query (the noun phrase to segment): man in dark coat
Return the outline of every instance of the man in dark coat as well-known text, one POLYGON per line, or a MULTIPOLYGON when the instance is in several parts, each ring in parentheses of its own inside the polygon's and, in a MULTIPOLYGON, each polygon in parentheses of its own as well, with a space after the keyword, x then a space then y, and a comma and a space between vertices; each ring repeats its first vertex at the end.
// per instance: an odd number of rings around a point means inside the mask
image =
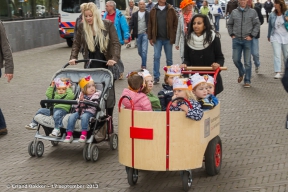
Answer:
POLYGON ((268 24, 269 15, 271 12, 274 6, 272 2, 270 1, 272 0, 267 0, 264 4, 264 8, 266 12, 266 16, 267 22, 268 24))

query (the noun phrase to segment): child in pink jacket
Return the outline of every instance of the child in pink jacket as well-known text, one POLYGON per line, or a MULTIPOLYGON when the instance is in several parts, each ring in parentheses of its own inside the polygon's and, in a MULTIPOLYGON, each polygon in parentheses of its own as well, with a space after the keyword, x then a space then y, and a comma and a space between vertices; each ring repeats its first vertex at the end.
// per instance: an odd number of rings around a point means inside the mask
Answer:
MULTIPOLYGON (((146 94, 142 92, 143 89, 145 85, 145 80, 144 82, 143 74, 140 72, 132 72, 127 75, 128 79, 128 88, 125 88, 122 93, 121 97, 124 96, 129 96, 132 100, 134 104, 134 110, 145 111, 152 111, 152 108, 151 103, 149 99, 146 95, 146 94)), ((129 100, 124 98, 122 103, 126 109, 131 109, 131 104, 129 100)))

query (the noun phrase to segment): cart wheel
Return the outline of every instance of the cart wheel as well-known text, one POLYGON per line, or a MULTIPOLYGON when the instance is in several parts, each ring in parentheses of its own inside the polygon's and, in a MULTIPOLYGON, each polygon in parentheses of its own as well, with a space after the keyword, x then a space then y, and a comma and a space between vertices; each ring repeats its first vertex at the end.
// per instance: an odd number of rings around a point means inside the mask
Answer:
POLYGON ((96 162, 98 160, 99 154, 99 149, 98 148, 94 143, 91 148, 90 154, 91 158, 92 163, 93 162, 96 162))
POLYGON ((192 172, 190 171, 183 171, 182 182, 182 184, 184 191, 188 191, 190 188, 192 184, 192 172))
POLYGON ((222 161, 222 144, 221 140, 219 136, 214 137, 209 143, 205 153, 205 165, 206 173, 211 176, 215 176, 216 175, 220 172, 222 161))
POLYGON ((128 182, 130 186, 134 186, 137 182, 138 178, 138 170, 133 168, 128 168, 128 173, 127 178, 128 176, 128 182))
POLYGON ((44 143, 42 141, 38 141, 36 144, 36 148, 35 153, 37 157, 41 157, 43 155, 44 151, 44 143))
POLYGON ((59 142, 55 141, 51 141, 52 146, 58 146, 59 142))
POLYGON ((83 156, 84 160, 89 161, 90 160, 89 149, 89 144, 85 144, 84 148, 83 149, 83 156))
POLYGON ((31 141, 28 146, 28 152, 31 157, 34 157, 35 155, 34 145, 34 141, 31 141))
POLYGON ((109 144, 110 142, 110 149, 112 150, 116 150, 118 146, 118 138, 117 134, 113 133, 112 135, 111 133, 109 144))

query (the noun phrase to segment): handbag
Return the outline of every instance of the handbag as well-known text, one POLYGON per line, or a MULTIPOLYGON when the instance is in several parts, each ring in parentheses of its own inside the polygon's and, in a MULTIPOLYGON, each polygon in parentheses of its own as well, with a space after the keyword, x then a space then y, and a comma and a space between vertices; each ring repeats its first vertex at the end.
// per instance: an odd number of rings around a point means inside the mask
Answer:
POLYGON ((115 80, 119 79, 120 75, 120 74, 124 72, 124 67, 123 63, 121 59, 120 58, 116 64, 112 66, 108 66, 108 69, 112 72, 114 79, 115 80))

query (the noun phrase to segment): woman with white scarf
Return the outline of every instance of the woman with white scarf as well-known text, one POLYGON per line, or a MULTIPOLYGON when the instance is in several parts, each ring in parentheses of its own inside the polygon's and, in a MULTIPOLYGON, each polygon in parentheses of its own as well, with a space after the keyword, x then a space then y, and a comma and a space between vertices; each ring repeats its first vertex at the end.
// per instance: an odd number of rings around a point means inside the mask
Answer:
MULTIPOLYGON (((191 66, 211 66, 215 70, 220 67, 224 65, 224 56, 221 49, 220 35, 212 29, 212 27, 209 21, 208 17, 202 14, 196 14, 192 19, 188 27, 188 33, 185 44, 184 49, 184 61, 182 67, 191 66)), ((222 79, 219 73, 216 78, 215 95, 216 95, 223 91, 222 79)))

